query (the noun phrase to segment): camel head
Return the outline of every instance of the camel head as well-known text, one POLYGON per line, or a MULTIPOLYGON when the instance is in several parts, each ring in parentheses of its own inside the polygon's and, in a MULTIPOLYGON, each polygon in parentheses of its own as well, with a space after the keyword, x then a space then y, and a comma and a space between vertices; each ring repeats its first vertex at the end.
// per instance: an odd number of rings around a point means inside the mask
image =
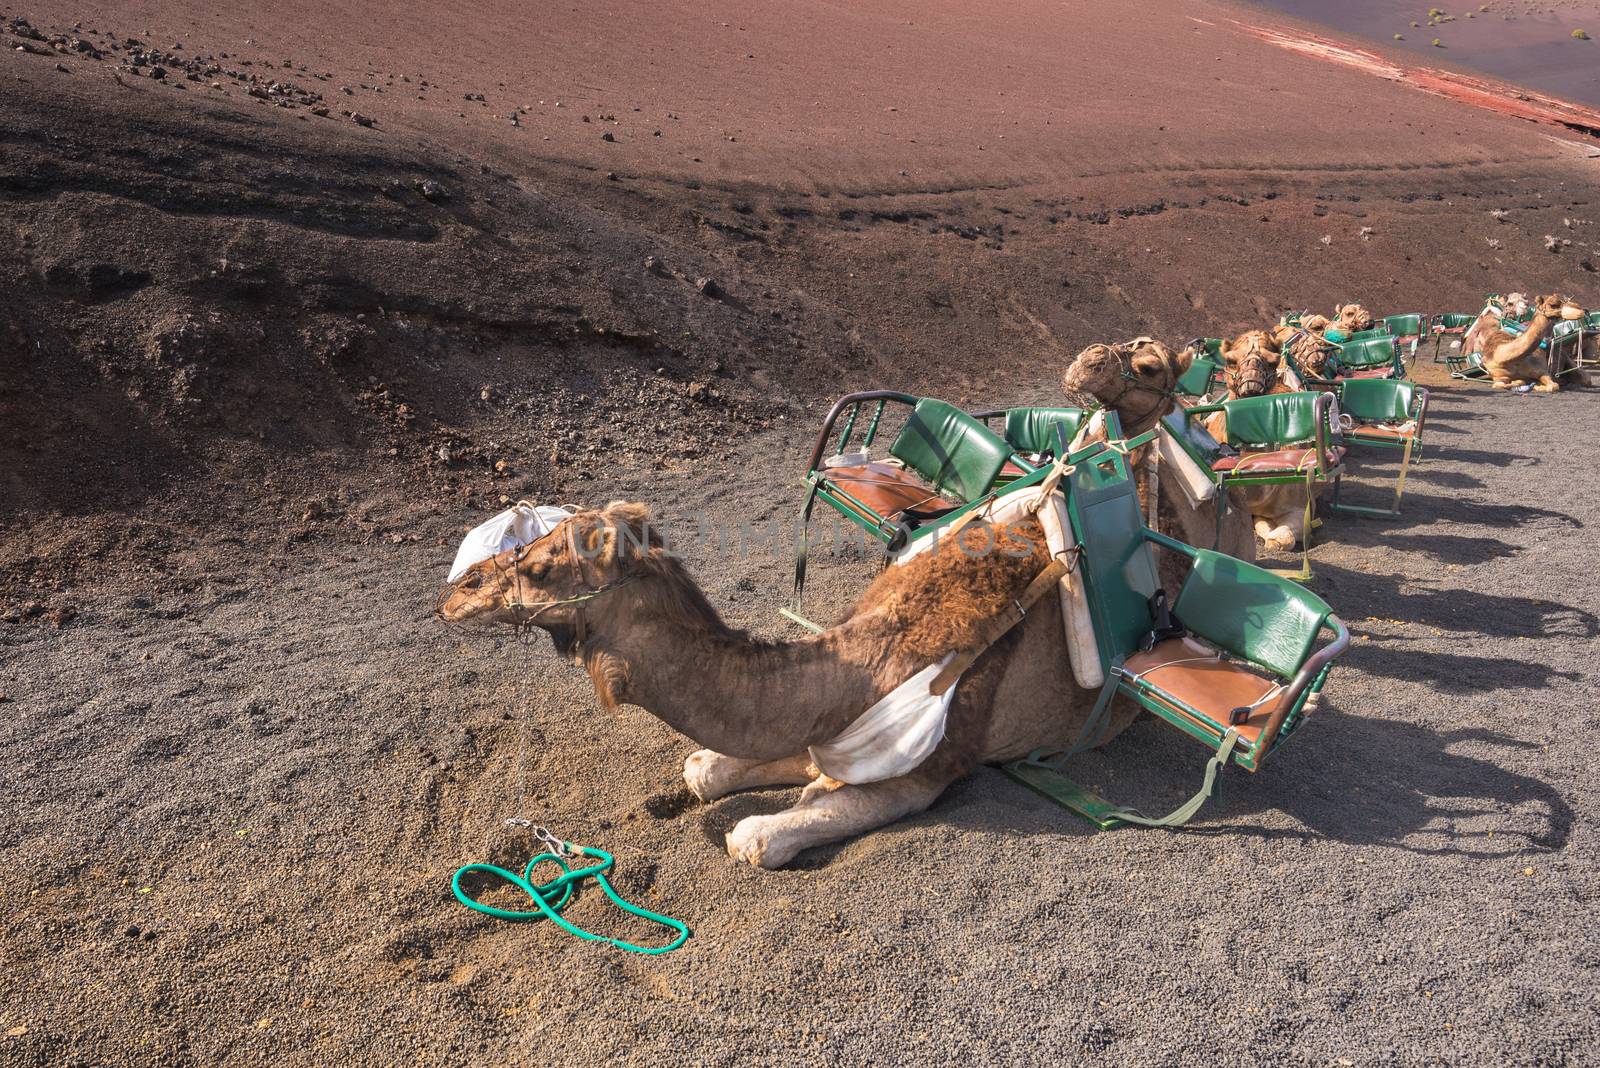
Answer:
POLYGON ((1504 300, 1504 313, 1507 318, 1518 319, 1525 315, 1530 309, 1529 299, 1524 293, 1513 293, 1507 295, 1504 300))
POLYGON ((1533 297, 1532 306, 1537 314, 1549 320, 1553 321, 1565 318, 1582 318, 1584 313, 1564 297, 1554 294, 1533 297), (1577 313, 1573 316, 1567 315, 1568 307, 1577 313))
POLYGON ((1085 407, 1102 405, 1117 412, 1125 432, 1131 436, 1143 432, 1175 407, 1174 390, 1193 359, 1193 350, 1175 354, 1165 344, 1148 337, 1141 337, 1119 345, 1092 344, 1076 356, 1063 375, 1063 387, 1071 399, 1085 407))
POLYGON ((1585 318, 1587 314, 1586 310, 1573 302, 1570 298, 1554 295, 1539 298, 1540 307, 1551 319, 1580 320, 1585 318), (1547 302, 1554 302, 1557 308, 1555 312, 1546 311, 1547 302))
POLYGON ((1334 319, 1342 330, 1349 334, 1368 329, 1372 326, 1372 316, 1366 309, 1358 304, 1343 305, 1336 308, 1334 319))
POLYGON ((612 596, 612 590, 668 575, 684 578, 680 567, 665 551, 659 532, 652 528, 648 508, 640 503, 614 502, 602 510, 582 510, 542 538, 477 563, 440 594, 434 613, 446 623, 502 623, 517 627, 533 625, 549 631, 561 651, 569 652, 588 621, 611 615, 623 598, 612 596))
POLYGON ((1251 330, 1233 339, 1223 350, 1231 393, 1238 398, 1262 395, 1276 382, 1281 355, 1270 334, 1264 330, 1251 330))

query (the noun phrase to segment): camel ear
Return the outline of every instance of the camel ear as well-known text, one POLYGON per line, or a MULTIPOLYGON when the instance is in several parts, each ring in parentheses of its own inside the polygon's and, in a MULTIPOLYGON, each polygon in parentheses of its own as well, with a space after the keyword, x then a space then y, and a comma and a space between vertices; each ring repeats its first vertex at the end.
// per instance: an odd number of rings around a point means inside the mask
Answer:
POLYGON ((1187 346, 1178 352, 1170 354, 1170 360, 1173 370, 1174 382, 1182 378, 1190 368, 1196 353, 1196 346, 1187 346))
POLYGON ((601 513, 603 525, 608 528, 611 535, 606 541, 606 555, 623 561, 638 560, 648 555, 654 549, 664 545, 664 540, 654 526, 648 505, 641 502, 613 501, 601 513))

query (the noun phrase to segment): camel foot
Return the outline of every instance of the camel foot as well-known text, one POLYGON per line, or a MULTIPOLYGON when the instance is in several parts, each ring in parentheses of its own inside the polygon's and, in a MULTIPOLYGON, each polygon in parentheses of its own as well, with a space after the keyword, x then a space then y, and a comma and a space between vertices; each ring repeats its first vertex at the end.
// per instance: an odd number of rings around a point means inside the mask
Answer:
POLYGON ((1297 533, 1287 524, 1276 525, 1264 520, 1257 520, 1255 527, 1257 536, 1268 549, 1278 551, 1289 551, 1295 548, 1298 541, 1297 533))
POLYGON ((949 783, 947 778, 918 777, 916 771, 907 776, 862 786, 845 785, 822 775, 805 790, 799 803, 785 811, 769 815, 751 816, 739 822, 725 837, 729 857, 765 869, 779 868, 789 863, 805 849, 850 838, 927 808, 949 783))
POLYGON ((1547 376, 1540 379, 1540 383, 1532 387, 1532 391, 1544 393, 1553 393, 1559 390, 1559 384, 1547 376))
POLYGON ((685 759, 684 780, 690 791, 702 802, 709 802, 739 791, 779 785, 804 785, 818 776, 808 754, 768 761, 730 757, 710 750, 698 750, 685 759))

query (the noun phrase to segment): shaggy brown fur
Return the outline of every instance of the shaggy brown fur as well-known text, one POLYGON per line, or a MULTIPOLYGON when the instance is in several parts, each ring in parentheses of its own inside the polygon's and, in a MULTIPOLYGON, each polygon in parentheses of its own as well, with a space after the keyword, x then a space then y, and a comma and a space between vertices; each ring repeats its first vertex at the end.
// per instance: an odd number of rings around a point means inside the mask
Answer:
MULTIPOLYGON (((636 704, 707 747, 686 760, 685 779, 702 800, 761 785, 808 784, 798 804, 785 812, 743 819, 728 836, 729 854, 759 866, 780 867, 805 848, 862 833, 927 807, 951 783, 984 762, 1012 759, 1038 747, 1069 744, 1080 730, 1096 696, 1075 686, 1066 654, 1059 600, 1048 595, 961 677, 950 709, 944 740, 926 761, 900 778, 854 787, 818 775, 806 749, 833 739, 882 696, 947 653, 973 647, 983 623, 1006 609, 1048 563, 1043 533, 1032 519, 1001 532, 977 526, 959 536, 965 552, 946 546, 880 574, 845 619, 823 633, 795 641, 767 642, 727 626, 654 533, 643 505, 616 503, 569 519, 589 559, 578 568, 562 527, 542 540, 477 564, 440 598, 439 618, 540 626, 589 671, 603 705, 636 704)), ((1097 744, 1107 742, 1132 721, 1136 709, 1120 705, 1097 744)))

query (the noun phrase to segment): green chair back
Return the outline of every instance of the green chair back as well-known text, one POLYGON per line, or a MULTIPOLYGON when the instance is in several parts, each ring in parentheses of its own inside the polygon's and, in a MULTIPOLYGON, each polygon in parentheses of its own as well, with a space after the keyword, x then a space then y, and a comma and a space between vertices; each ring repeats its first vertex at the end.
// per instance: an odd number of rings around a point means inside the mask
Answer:
POLYGON ((1469 313, 1441 313, 1432 320, 1436 326, 1444 329, 1457 330, 1470 327, 1478 318, 1477 314, 1469 313))
POLYGON ((919 401, 889 451, 940 491, 952 494, 965 502, 972 502, 991 488, 1012 451, 1003 439, 961 410, 942 401, 926 398, 919 401))
POLYGON ((1259 449, 1303 444, 1316 438, 1316 392, 1295 392, 1234 399, 1224 402, 1228 443, 1238 448, 1259 449))
POLYGON ((1178 392, 1187 396, 1200 397, 1208 394, 1220 370, 1219 361, 1205 356, 1195 356, 1190 367, 1180 379, 1177 385, 1178 392))
POLYGON ((1395 364, 1396 342, 1392 335, 1385 333, 1342 343, 1338 361, 1342 368, 1363 370, 1395 364))
POLYGON ((1391 315, 1386 317, 1384 322, 1389 333, 1397 337, 1411 337, 1421 335, 1424 331, 1424 316, 1415 313, 1391 315))
POLYGON ((1563 319, 1556 322, 1552 328, 1551 337, 1560 338, 1583 332, 1585 328, 1584 320, 1571 320, 1563 319))
POLYGON ((1415 384, 1407 380, 1384 379, 1346 379, 1339 384, 1340 409, 1360 422, 1375 423, 1403 422, 1411 418, 1416 392, 1415 384))
POLYGON ((1198 549, 1188 576, 1173 607, 1174 613, 1191 632, 1221 649, 1286 678, 1294 676, 1307 659, 1332 609, 1320 598, 1300 584, 1272 574, 1262 568, 1212 550, 1198 549))
POLYGON ((1587 314, 1584 321, 1586 329, 1592 331, 1600 331, 1600 311, 1594 311, 1587 314))
POLYGON ((1005 439, 1012 449, 1022 454, 1043 454, 1058 455, 1061 451, 1060 437, 1057 433, 1058 426, 1068 444, 1074 439, 1086 420, 1087 414, 1084 409, 1071 407, 1054 408, 1044 407, 1008 409, 1005 419, 1005 439))
POLYGON ((1377 338, 1386 338, 1392 336, 1386 324, 1355 332, 1346 339, 1343 344, 1368 341, 1377 338))
POLYGON ((1146 540, 1136 487, 1121 455, 1107 449, 1089 459, 1076 462, 1069 477, 1068 508, 1074 531, 1084 549, 1080 561, 1099 643, 1102 666, 1108 670, 1113 662, 1134 653, 1153 624, 1149 601, 1160 585, 1151 547, 1146 540))

